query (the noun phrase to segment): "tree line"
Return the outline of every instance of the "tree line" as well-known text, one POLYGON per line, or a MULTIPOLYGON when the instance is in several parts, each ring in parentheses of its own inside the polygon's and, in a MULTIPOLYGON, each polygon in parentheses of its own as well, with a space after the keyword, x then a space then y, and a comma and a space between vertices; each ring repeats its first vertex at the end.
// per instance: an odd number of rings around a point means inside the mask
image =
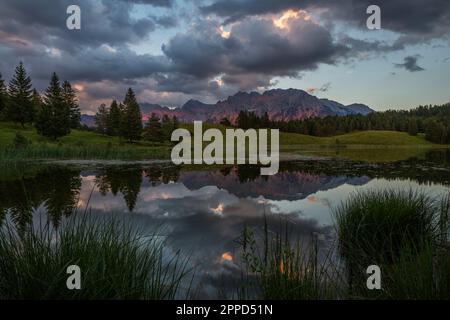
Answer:
POLYGON ((65 81, 61 84, 57 75, 53 73, 50 84, 43 97, 33 87, 31 79, 28 75, 22 62, 16 67, 13 76, 6 87, 5 82, 0 73, 0 120, 5 121, 9 121, 19 124, 23 127, 27 124, 33 124, 39 134, 55 139, 62 136, 69 134, 71 129, 75 129, 80 127, 80 119, 81 115, 76 94, 69 81, 65 81))
MULTIPOLYGON (((424 134, 426 139, 431 142, 441 144, 450 143, 450 103, 442 105, 433 105, 420 106, 414 109, 408 110, 390 110, 382 112, 375 112, 365 115, 332 116, 311 118, 298 120, 282 121, 274 121, 270 120, 267 112, 260 116, 253 112, 241 111, 238 116, 236 126, 243 129, 254 128, 277 128, 284 132, 296 133, 314 136, 331 136, 349 133, 355 131, 378 130, 384 130, 406 132, 413 136, 424 134)), ((220 122, 225 125, 229 125, 230 121, 225 118, 220 122)))
POLYGON ((153 112, 143 126, 142 117, 139 105, 136 100, 133 90, 129 88, 123 103, 118 104, 114 99, 109 107, 104 104, 100 105, 95 117, 96 132, 110 136, 117 136, 130 142, 142 140, 160 143, 170 141, 171 137, 172 131, 178 128, 179 124, 178 119, 174 116, 171 118, 165 114, 161 119, 153 112))

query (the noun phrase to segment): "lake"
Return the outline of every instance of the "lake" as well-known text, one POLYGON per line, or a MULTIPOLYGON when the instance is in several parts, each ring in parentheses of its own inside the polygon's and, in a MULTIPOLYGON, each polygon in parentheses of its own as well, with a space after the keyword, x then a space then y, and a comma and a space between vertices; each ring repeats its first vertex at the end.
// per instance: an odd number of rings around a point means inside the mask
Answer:
MULTIPOLYGON (((189 258, 189 262, 196 270, 195 286, 197 297, 210 298, 226 296, 240 274, 239 246, 238 239, 244 227, 262 228, 265 222, 272 228, 279 228, 281 224, 288 224, 291 236, 306 241, 313 236, 318 240, 321 248, 331 247, 336 241, 332 210, 351 195, 360 191, 387 189, 420 190, 437 197, 450 193, 450 150, 435 149, 414 157, 397 161, 383 162, 352 161, 339 158, 308 158, 281 162, 279 173, 273 176, 260 176, 258 167, 253 166, 201 167, 177 167, 168 162, 111 163, 91 162, 60 162, 13 165, 2 170, 0 178, 0 222, 11 221, 19 230, 31 223, 41 223, 47 219, 57 226, 76 209, 80 213, 91 212, 95 217, 116 214, 137 226, 145 233, 152 234, 157 233, 168 240, 170 250, 179 251, 189 258)), ((388 151, 373 150, 373 154, 388 151)))

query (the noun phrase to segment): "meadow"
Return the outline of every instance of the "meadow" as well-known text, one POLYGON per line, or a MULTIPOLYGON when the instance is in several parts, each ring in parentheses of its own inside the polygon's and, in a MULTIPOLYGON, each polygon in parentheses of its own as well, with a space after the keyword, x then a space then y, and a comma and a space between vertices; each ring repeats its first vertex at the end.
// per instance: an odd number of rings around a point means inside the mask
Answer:
POLYGON ((169 159, 171 146, 167 144, 152 143, 143 141, 137 142, 133 144, 129 144, 122 141, 117 137, 112 137, 90 131, 82 130, 71 130, 70 134, 55 141, 41 136, 37 134, 33 126, 28 125, 23 128, 21 126, 10 123, 0 123, 0 160, 6 160, 49 159, 89 159, 127 160, 169 159), (18 134, 27 140, 18 144, 16 137, 17 133, 18 134))
MULTIPOLYGON (((0 159, 17 161, 30 159, 34 160, 41 159, 87 159, 132 160, 169 159, 172 147, 171 143, 155 143, 141 140, 132 144, 127 143, 116 137, 112 137, 87 130, 72 130, 70 134, 57 140, 52 140, 38 135, 31 125, 22 126, 10 123, 0 122, 0 159)), ((368 154, 364 150, 380 148, 390 148, 390 153, 374 153, 382 156, 379 161, 391 161, 400 160, 406 156, 413 156, 421 153, 426 150, 437 146, 425 140, 424 135, 411 136, 406 133, 390 131, 364 131, 329 137, 316 137, 292 133, 280 132, 280 149, 282 153, 325 156, 338 156, 355 160, 373 160, 373 151, 368 154)), ((216 128, 224 132, 227 127, 220 125, 213 125, 204 123, 203 129, 216 128)), ((181 127, 192 131, 194 126, 183 123, 181 127)))

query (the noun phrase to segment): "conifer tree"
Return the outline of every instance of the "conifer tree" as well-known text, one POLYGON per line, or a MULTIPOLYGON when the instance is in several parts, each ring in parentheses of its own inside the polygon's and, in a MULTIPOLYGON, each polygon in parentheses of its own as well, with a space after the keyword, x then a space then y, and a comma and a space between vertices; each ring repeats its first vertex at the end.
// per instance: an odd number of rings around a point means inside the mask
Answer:
POLYGON ((132 143, 133 141, 140 140, 141 138, 143 128, 142 123, 142 117, 139 105, 136 100, 135 94, 131 88, 129 88, 125 98, 123 104, 124 105, 121 119, 121 136, 125 139, 132 143))
POLYGON ((110 107, 107 122, 107 134, 111 136, 115 136, 119 135, 120 130, 121 112, 116 100, 113 100, 110 107))
POLYGON ((72 87, 69 81, 64 81, 63 86, 63 95, 65 103, 68 105, 70 113, 70 127, 75 129, 80 127, 80 123, 81 115, 79 106, 75 91, 72 87))
POLYGON ((164 135, 161 124, 160 119, 156 114, 152 113, 145 126, 144 133, 143 135, 145 140, 153 142, 162 142, 164 139, 164 135))
POLYGON ((408 133, 413 136, 416 136, 418 133, 418 129, 417 120, 414 118, 410 118, 408 122, 408 133))
POLYGON ((10 100, 7 106, 6 115, 7 120, 19 123, 23 126, 29 122, 33 122, 34 118, 34 112, 32 103, 31 99, 32 95, 32 85, 30 77, 27 74, 22 62, 16 67, 14 75, 9 84, 8 90, 9 94, 10 100))
POLYGON ((161 122, 162 138, 163 141, 170 141, 171 139, 172 132, 175 130, 175 125, 173 119, 171 119, 168 115, 164 115, 161 122))
POLYGON ((8 95, 6 87, 3 79, 1 73, 0 74, 0 119, 2 119, 3 112, 6 110, 8 101, 8 95))
POLYGON ((231 126, 231 122, 230 121, 227 117, 223 117, 220 122, 221 125, 226 126, 231 126))
POLYGON ((40 95, 36 89, 33 89, 31 101, 32 101, 32 103, 35 115, 37 116, 41 110, 42 109, 43 103, 42 99, 40 95))
POLYGON ((97 131, 102 134, 107 134, 107 125, 108 120, 109 112, 105 104, 101 104, 95 116, 95 123, 97 131))
POLYGON ((42 108, 37 117, 37 120, 35 124, 37 131, 41 135, 55 139, 70 133, 70 110, 67 104, 65 103, 62 89, 56 73, 53 73, 50 84, 46 91, 42 108))

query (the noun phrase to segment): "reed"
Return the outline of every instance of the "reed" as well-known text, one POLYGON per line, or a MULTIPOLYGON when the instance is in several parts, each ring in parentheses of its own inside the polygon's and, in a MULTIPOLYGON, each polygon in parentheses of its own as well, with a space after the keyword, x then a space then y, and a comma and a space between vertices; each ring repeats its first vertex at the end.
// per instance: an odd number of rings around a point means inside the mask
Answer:
POLYGON ((93 221, 85 218, 71 218, 57 229, 48 226, 32 227, 20 234, 8 221, 0 230, 0 299, 176 299, 188 294, 189 288, 183 288, 182 285, 190 273, 187 266, 187 261, 178 253, 168 257, 165 242, 156 237, 142 237, 137 230, 114 218, 93 221), (69 290, 66 285, 68 275, 65 271, 69 265, 78 265, 81 270, 81 290, 69 290))

